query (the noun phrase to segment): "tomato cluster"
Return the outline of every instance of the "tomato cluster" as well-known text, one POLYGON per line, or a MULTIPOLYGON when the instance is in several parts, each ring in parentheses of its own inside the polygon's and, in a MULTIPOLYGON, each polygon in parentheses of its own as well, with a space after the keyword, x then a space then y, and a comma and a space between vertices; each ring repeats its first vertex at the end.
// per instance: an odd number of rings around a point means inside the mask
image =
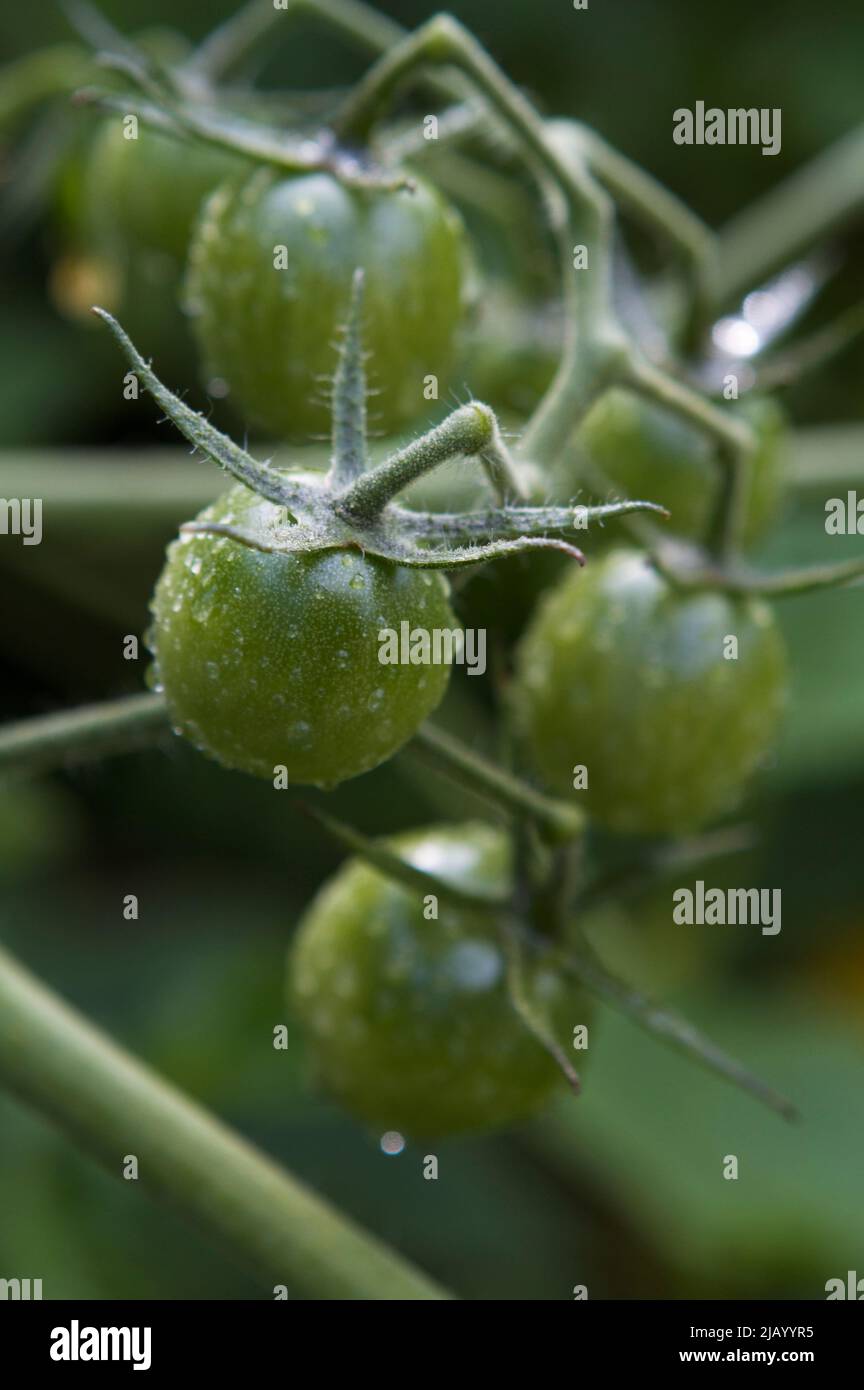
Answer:
MULTIPOLYGON (((230 770, 328 789, 379 766, 405 745, 442 700, 451 674, 446 664, 381 661, 384 631, 457 632, 461 616, 492 630, 508 695, 495 706, 537 781, 521 799, 520 812, 557 799, 619 836, 683 835, 733 810, 770 747, 785 700, 785 653, 770 608, 728 583, 727 554, 708 553, 728 476, 718 465, 719 406, 674 411, 686 372, 652 402, 630 388, 655 378, 621 371, 584 396, 592 408, 567 418, 557 458, 510 457, 491 409, 474 402, 476 442, 444 449, 447 421, 392 454, 369 484, 366 423, 388 435, 424 417, 437 422, 462 350, 475 262, 462 214, 432 181, 384 159, 373 142, 344 140, 342 128, 296 133, 212 123, 213 91, 199 107, 180 85, 175 105, 153 129, 105 116, 83 162, 81 234, 119 270, 129 298, 153 307, 164 293, 193 329, 203 378, 249 426, 291 443, 332 431, 332 467, 324 480, 255 461, 164 389, 119 329, 136 371, 189 440, 236 479, 171 545, 152 600, 152 685, 163 694, 175 731, 230 770), (535 546, 582 557, 561 539, 577 494, 599 492, 662 504, 671 515, 670 530, 706 561, 704 583, 677 582, 656 548, 589 546, 585 573, 535 546), (485 462, 484 502, 441 497, 441 533, 466 542, 434 554, 435 513, 390 506, 393 497, 431 467, 461 453, 485 462), (476 560, 489 537, 506 538, 482 554, 507 554, 455 599, 443 570, 476 560)), ((429 878, 429 894, 384 871, 372 850, 345 865, 304 915, 291 950, 289 993, 325 1085, 366 1122, 424 1137, 511 1123, 535 1110, 560 1080, 562 1051, 589 1016, 583 993, 559 953, 572 902, 558 902, 550 885, 567 879, 560 846, 537 845, 520 821, 518 837, 482 824, 439 826, 388 841, 387 854, 429 878), (516 982, 507 943, 528 939, 516 982)), ((541 275, 534 307, 507 290, 505 329, 473 363, 498 406, 557 397, 560 323, 546 312, 549 288, 541 275), (533 321, 533 342, 509 341, 533 321)), ((739 449, 741 546, 755 543, 773 519, 781 491, 783 416, 774 400, 754 393, 726 413, 754 447, 739 449)), ((571 195, 586 151, 578 131, 558 146, 574 164, 558 191, 571 195)), ((454 21, 434 30, 432 53, 454 40, 454 21)), ((554 138, 541 161, 543 181, 556 166, 554 138)), ((471 386, 471 348, 460 366, 471 386)), ((528 144, 544 140, 539 117, 528 144)), ((486 783, 503 798, 502 775, 486 783)))

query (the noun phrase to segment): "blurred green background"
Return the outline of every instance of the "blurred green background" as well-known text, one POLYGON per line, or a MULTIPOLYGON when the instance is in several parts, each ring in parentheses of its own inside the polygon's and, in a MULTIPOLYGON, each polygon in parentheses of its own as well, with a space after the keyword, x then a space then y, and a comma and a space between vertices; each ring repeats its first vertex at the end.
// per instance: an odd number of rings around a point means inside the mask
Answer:
MULTIPOLYGON (((864 1040, 864 902, 858 836, 864 834, 864 589, 793 600, 781 612, 792 655, 792 692, 783 743, 745 812, 758 834, 754 850, 703 871, 710 883, 781 887, 784 930, 772 939, 752 930, 672 927, 669 885, 603 920, 608 955, 637 982, 658 992, 800 1105, 804 1120, 793 1129, 604 1010, 597 1024, 585 1094, 514 1134, 382 1154, 378 1140, 317 1096, 300 1045, 274 1052, 271 1030, 285 1019, 281 985, 285 948, 300 912, 339 855, 262 784, 219 770, 180 745, 0 791, 2 936, 27 963, 115 1036, 465 1298, 566 1300, 579 1283, 594 1297, 823 1297, 826 1280, 864 1267, 864 1209, 860 1200, 864 1040), (134 892, 141 903, 138 923, 123 921, 122 898, 134 892), (439 1181, 422 1180, 425 1151, 439 1154, 439 1181), (740 1180, 723 1181, 723 1159, 737 1154, 740 1180)), ((219 487, 204 465, 191 464, 147 402, 123 402, 120 366, 102 334, 58 312, 57 263, 63 251, 62 219, 41 205, 17 216, 3 239, 0 338, 0 495, 44 497, 45 539, 37 549, 0 536, 0 717, 20 717, 141 688, 143 662, 122 661, 122 636, 145 631, 147 596, 172 530, 219 487), (106 472, 126 499, 120 509, 99 504, 106 472)), ((575 14, 567 1, 459 0, 452 8, 549 112, 578 115, 675 189, 716 226, 860 120, 864 9, 849 0, 825 12, 809 4, 694 6, 687 0, 611 0, 575 14), (717 105, 782 107, 783 154, 770 160, 752 148, 682 149, 671 142, 671 110, 701 99, 717 105)), ((46 1298, 249 1298, 271 1293, 127 1183, 100 1173, 38 1119, 0 1098, 0 1277, 42 1278, 46 1298)), ((463 796, 399 760, 334 794, 332 809, 373 834, 477 811, 463 796)), ((863 348, 855 346, 784 399, 798 429, 791 462, 811 473, 829 455, 823 426, 847 423, 853 467, 861 462, 863 348)), ((361 58, 304 20, 270 57, 260 80, 270 86, 340 85, 363 71, 361 58)), ((827 541, 822 521, 831 481, 797 489, 763 559, 782 565, 856 553, 856 539, 827 541)), ((231 4, 105 2, 104 9, 124 30, 170 23, 199 38, 231 4)), ((69 34, 54 8, 3 7, 0 46, 4 62, 69 34)), ((825 315, 864 296, 864 239, 853 229, 836 246, 842 267, 821 305, 825 315)), ((447 717, 479 741, 490 738, 487 709, 455 679, 447 717)), ((77 117, 59 101, 28 137, 40 149, 77 117)), ((0 154, 4 196, 20 186, 20 146, 0 154)), ((397 18, 411 25, 434 7, 402 0, 397 18)))

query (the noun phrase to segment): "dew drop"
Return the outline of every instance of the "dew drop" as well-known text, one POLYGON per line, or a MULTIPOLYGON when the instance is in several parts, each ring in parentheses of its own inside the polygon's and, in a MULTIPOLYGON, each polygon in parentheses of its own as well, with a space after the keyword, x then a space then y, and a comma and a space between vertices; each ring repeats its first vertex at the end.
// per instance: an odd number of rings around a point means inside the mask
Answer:
POLYGON ((388 1156, 396 1156, 402 1153, 405 1148, 406 1142, 403 1136, 398 1131, 388 1131, 381 1136, 380 1145, 381 1151, 388 1156))

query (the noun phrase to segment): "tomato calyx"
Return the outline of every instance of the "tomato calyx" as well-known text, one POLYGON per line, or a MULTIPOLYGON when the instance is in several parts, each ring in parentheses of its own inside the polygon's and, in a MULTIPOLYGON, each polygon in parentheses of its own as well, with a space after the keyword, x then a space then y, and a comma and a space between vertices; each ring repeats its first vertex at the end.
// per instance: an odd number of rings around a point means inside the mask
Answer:
POLYGON ((664 512, 650 502, 628 501, 592 507, 532 507, 508 500, 521 486, 492 409, 475 400, 453 411, 445 420, 373 468, 366 467, 366 386, 361 325, 364 272, 356 270, 333 384, 331 469, 323 478, 259 462, 166 388, 113 317, 103 309, 93 309, 113 333, 137 377, 189 442, 253 492, 277 506, 280 519, 253 535, 227 523, 189 522, 184 531, 223 536, 264 553, 297 554, 353 548, 403 566, 443 570, 459 568, 536 549, 558 549, 582 565, 584 558, 572 539, 595 522, 639 511, 664 512), (478 457, 502 499, 501 505, 480 511, 440 515, 397 507, 392 499, 418 478, 448 459, 478 457))

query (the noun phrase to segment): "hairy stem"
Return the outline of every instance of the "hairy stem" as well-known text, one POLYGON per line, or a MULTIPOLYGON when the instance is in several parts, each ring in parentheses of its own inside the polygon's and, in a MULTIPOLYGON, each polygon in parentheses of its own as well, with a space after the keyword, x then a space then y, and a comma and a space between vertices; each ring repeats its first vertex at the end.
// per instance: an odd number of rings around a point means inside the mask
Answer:
POLYGON ((362 330, 362 318, 364 271, 358 267, 353 276, 350 303, 339 352, 338 366, 333 380, 332 401, 332 460, 327 483, 334 489, 346 487, 364 471, 366 464, 367 411, 366 406, 367 389, 362 330))
POLYGON ((118 322, 105 310, 94 306, 93 311, 110 329, 136 374, 145 388, 190 443, 253 491, 289 511, 303 500, 305 493, 256 460, 208 422, 202 414, 193 410, 166 388, 137 350, 118 322))
POLYGON ((479 539, 555 535, 574 538, 595 524, 602 525, 604 521, 647 512, 667 519, 669 513, 658 504, 640 500, 593 505, 551 506, 526 506, 512 505, 495 509, 459 513, 423 512, 394 507, 392 514, 402 532, 423 539, 479 539))
POLYGON ((344 492, 339 500, 339 509, 344 516, 368 522, 378 516, 390 500, 415 480, 451 458, 478 454, 494 441, 497 428, 493 412, 480 402, 474 402, 456 410, 439 425, 363 475, 344 492))

